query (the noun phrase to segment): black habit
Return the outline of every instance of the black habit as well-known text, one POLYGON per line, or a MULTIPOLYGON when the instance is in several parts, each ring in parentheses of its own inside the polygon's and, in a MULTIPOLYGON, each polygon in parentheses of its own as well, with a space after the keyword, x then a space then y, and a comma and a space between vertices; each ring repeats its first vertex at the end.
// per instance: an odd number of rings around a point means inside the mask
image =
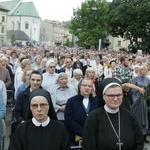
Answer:
MULTIPOLYGON (((104 107, 102 107, 90 113, 85 123, 84 129, 83 132, 83 149, 86 150, 119 150, 119 146, 117 145, 118 139, 112 128, 105 111, 104 107)), ((144 141, 143 139, 143 135, 140 127, 135 117, 128 111, 124 109, 120 108, 120 138, 123 145, 121 146, 121 150, 143 150, 144 141)), ((117 133, 118 133, 118 112, 114 114, 112 114, 108 113, 108 114, 117 133)))
POLYGON ((51 119, 48 125, 44 127, 40 126, 39 127, 34 125, 32 122, 32 120, 26 121, 26 122, 19 125, 15 131, 12 137, 9 148, 8 150, 69 150, 69 137, 66 130, 64 126, 61 122, 51 119))

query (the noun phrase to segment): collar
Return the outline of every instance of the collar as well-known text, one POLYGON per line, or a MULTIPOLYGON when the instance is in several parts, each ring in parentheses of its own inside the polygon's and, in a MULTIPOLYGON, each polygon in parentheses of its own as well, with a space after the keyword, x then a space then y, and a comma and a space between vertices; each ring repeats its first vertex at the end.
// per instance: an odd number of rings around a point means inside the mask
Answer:
POLYGON ((69 88, 68 84, 67 83, 66 87, 63 88, 61 87, 60 86, 58 83, 57 89, 66 90, 64 89, 69 88))
POLYGON ((39 122, 33 117, 32 120, 33 124, 38 127, 40 126, 44 127, 48 125, 50 121, 50 118, 48 116, 47 120, 41 123, 39 122))
POLYGON ((107 111, 109 113, 114 114, 118 112, 119 110, 119 108, 112 110, 114 109, 111 109, 105 104, 104 108, 106 112, 107 111))

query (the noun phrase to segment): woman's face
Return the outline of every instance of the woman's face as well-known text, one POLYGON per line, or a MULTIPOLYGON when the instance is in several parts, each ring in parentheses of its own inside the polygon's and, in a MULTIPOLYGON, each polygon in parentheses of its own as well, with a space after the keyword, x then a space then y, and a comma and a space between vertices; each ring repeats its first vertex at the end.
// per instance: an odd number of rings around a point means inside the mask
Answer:
POLYGON ((147 73, 147 68, 146 67, 142 67, 140 71, 140 75, 145 76, 147 73))
POLYGON ((92 79, 94 76, 94 72, 93 71, 90 71, 87 73, 87 77, 92 79))
POLYGON ((58 81, 58 82, 61 88, 62 87, 63 88, 67 86, 68 80, 68 79, 67 75, 63 75, 65 76, 60 77, 58 81))
POLYGON ((29 84, 29 77, 31 73, 33 70, 27 70, 26 73, 26 83, 29 84))
POLYGON ((115 67, 116 63, 114 62, 112 62, 110 66, 113 68, 115 67))

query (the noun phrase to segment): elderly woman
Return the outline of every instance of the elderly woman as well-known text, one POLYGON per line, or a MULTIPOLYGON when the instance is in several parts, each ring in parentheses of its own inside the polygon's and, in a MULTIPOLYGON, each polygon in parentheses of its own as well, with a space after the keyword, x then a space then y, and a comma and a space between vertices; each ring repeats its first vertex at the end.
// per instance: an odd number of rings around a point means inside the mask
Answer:
POLYGON ((46 66, 46 71, 47 72, 43 73, 43 78, 42 85, 43 89, 48 90, 49 90, 52 85, 56 84, 58 78, 58 74, 56 73, 55 72, 56 64, 54 60, 52 59, 51 59, 47 61, 46 66))
POLYGON ((82 79, 83 73, 81 70, 82 69, 76 69, 74 70, 73 71, 73 78, 70 79, 69 82, 71 84, 74 86, 76 91, 78 92, 78 84, 81 79, 82 79))
POLYGON ((95 72, 94 68, 90 67, 88 68, 87 68, 85 73, 85 77, 91 79, 91 80, 93 84, 92 93, 93 97, 96 97, 98 94, 99 93, 95 90, 99 90, 97 89, 99 88, 96 89, 95 86, 95 82, 96 84, 95 79, 95 72))
POLYGON ((70 97, 75 96, 77 93, 74 87, 70 84, 68 84, 68 77, 66 73, 60 73, 58 77, 58 80, 56 85, 51 86, 51 87, 48 91, 50 92, 53 104, 56 114, 58 118, 58 120, 64 121, 64 113, 67 101, 70 97))
POLYGON ((33 91, 32 91, 29 96, 29 103, 30 107, 29 112, 29 120, 25 122, 18 126, 11 139, 9 149, 10 150, 51 150, 49 149, 56 150, 69 150, 69 137, 65 128, 63 124, 60 122, 56 120, 56 116, 52 103, 50 95, 48 92, 42 89, 37 89, 33 91))
POLYGON ((93 98, 91 94, 91 89, 92 91, 93 84, 91 80, 92 79, 84 78, 79 83, 79 94, 72 97, 67 101, 65 112, 65 121, 66 127, 68 131, 70 138, 70 142, 72 146, 76 146, 81 144, 79 143, 82 142, 83 132, 83 127, 86 119, 89 113, 98 107, 98 103, 97 99, 93 98))
POLYGON ((120 108, 120 106, 122 102, 123 95, 121 83, 120 81, 114 78, 107 78, 103 80, 102 80, 100 84, 100 91, 101 95, 100 99, 103 99, 105 102, 105 106, 95 110, 89 114, 86 120, 83 131, 83 150, 136 150, 143 150, 143 147, 144 143, 141 129, 135 116, 127 110, 120 108))
POLYGON ((42 74, 42 64, 41 66, 42 57, 39 55, 37 55, 36 57, 35 55, 34 62, 32 65, 33 69, 36 70, 40 71, 42 74))
MULTIPOLYGON (((147 108, 147 100, 145 96, 140 93, 140 92, 136 90, 132 90, 133 94, 132 96, 134 104, 133 102, 133 104, 131 110, 136 116, 138 120, 138 121, 140 124, 143 134, 145 137, 145 142, 149 142, 146 138, 148 131, 148 125, 147 108)), ((143 66, 140 66, 139 71, 139 75, 132 80, 132 84, 139 86, 137 87, 146 88, 149 84, 150 86, 150 80, 146 77, 147 73, 147 67, 145 65, 141 65, 143 66)))

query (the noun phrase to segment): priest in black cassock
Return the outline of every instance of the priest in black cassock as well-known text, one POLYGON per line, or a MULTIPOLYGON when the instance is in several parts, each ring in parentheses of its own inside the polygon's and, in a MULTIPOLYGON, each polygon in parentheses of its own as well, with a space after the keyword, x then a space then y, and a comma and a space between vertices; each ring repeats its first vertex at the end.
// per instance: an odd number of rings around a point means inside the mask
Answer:
POLYGON ((123 96, 122 88, 121 83, 118 79, 112 78, 109 78, 102 80, 100 84, 100 90, 102 97, 101 97, 105 102, 105 103, 104 107, 102 107, 90 113, 85 123, 84 129, 83 132, 83 149, 86 150, 143 150, 144 142, 144 138, 140 127, 134 115, 128 111, 124 109, 119 107, 121 105, 123 96))
POLYGON ((69 137, 65 128, 63 124, 60 122, 56 120, 56 116, 49 93, 46 91, 42 89, 39 89, 32 91, 29 96, 30 104, 30 110, 29 114, 32 113, 33 117, 29 120, 19 125, 15 131, 11 139, 9 147, 9 150, 69 150, 69 137))

